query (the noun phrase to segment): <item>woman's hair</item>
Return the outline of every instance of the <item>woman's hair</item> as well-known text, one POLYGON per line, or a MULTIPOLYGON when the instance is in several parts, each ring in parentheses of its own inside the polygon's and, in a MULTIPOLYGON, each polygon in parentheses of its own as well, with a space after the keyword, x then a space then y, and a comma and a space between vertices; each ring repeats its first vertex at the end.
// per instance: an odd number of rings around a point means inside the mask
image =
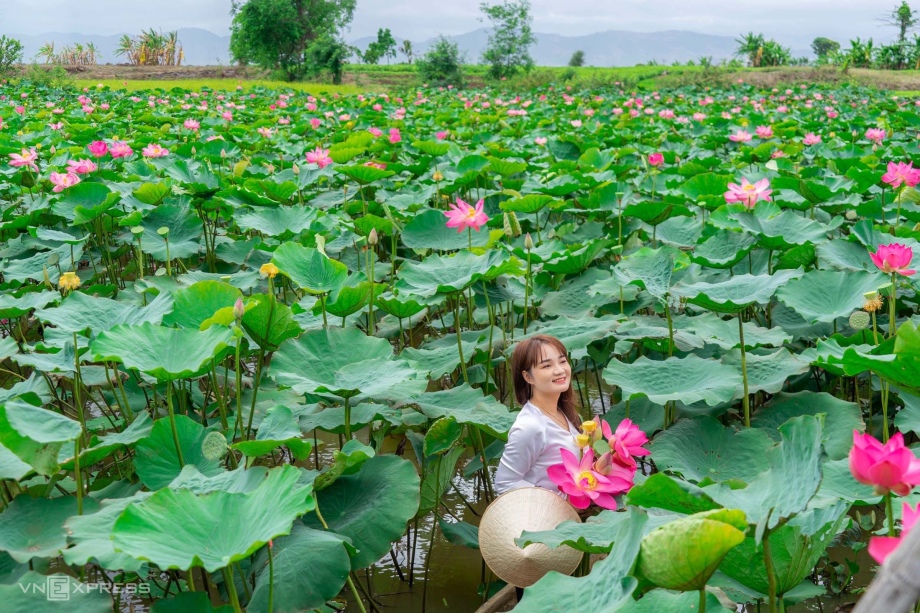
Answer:
MULTIPOLYGON (((515 346, 512 356, 512 366, 513 382, 515 397, 519 404, 523 406, 532 397, 532 385, 525 380, 523 375, 524 371, 529 370, 541 360, 544 347, 548 345, 554 347, 563 355, 567 356, 568 352, 560 340, 552 336, 538 334, 520 342, 515 346)), ((578 427, 581 423, 581 419, 575 409, 574 391, 570 381, 569 388, 559 396, 558 408, 572 424, 578 427)))

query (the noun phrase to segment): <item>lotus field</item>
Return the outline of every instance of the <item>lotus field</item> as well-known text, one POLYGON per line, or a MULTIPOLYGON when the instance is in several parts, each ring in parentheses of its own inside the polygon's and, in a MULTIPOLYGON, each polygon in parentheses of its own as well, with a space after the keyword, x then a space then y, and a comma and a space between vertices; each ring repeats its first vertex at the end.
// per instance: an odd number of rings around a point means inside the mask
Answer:
MULTIPOLYGON (((272 90, 184 91, 55 90, 8 84, 0 88, 0 329, 0 597, 11 610, 49 610, 52 577, 71 611, 295 611, 384 610, 388 601, 373 576, 385 566, 431 610, 450 603, 429 585, 432 563, 477 544, 477 515, 494 496, 493 474, 515 415, 509 356, 515 342, 537 332, 557 336, 568 348, 581 411, 615 429, 627 417, 652 439, 628 495, 588 519, 517 539, 608 555, 570 578, 552 572, 526 591, 515 611, 590 611, 783 610, 864 585, 914 522, 920 469, 910 447, 920 432, 919 195, 919 113, 913 101, 871 90, 796 85, 789 89, 757 90, 742 83, 725 90, 680 89, 650 93, 552 88, 524 91, 424 89, 389 95, 321 96, 272 90), (459 510, 442 502, 463 496, 459 510)), ((482 593, 501 585, 483 569, 482 593)))

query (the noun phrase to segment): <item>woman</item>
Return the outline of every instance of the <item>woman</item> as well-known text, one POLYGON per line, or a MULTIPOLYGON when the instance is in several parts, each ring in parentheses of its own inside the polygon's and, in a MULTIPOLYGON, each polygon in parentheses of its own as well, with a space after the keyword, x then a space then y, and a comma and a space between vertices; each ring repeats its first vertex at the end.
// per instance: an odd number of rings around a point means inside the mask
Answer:
POLYGON ((508 440, 495 476, 495 487, 498 494, 517 488, 534 486, 544 488, 564 496, 546 474, 548 467, 561 462, 560 448, 565 448, 578 457, 578 448, 575 442, 581 421, 574 408, 574 394, 571 384, 571 366, 568 361, 566 348, 557 338, 546 335, 535 335, 515 345, 512 357, 512 368, 515 397, 522 407, 509 433, 508 440))

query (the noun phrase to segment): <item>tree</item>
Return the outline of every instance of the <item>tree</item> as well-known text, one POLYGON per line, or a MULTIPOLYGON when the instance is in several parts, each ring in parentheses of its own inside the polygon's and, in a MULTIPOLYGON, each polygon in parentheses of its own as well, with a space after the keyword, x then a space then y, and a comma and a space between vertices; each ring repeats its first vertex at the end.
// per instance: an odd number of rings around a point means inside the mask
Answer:
POLYGON ((898 28, 898 36, 897 43, 900 45, 905 45, 908 32, 914 28, 919 22, 916 16, 916 11, 912 10, 906 1, 902 0, 901 4, 893 9, 892 11, 881 18, 883 24, 892 26, 898 28))
POLYGON ((15 65, 21 63, 23 55, 23 46, 19 40, 4 35, 0 37, 0 77, 5 77, 11 75, 14 71, 15 65))
POLYGON ((464 58, 459 49, 457 44, 444 37, 440 36, 425 54, 416 60, 416 70, 423 81, 433 86, 443 86, 450 85, 463 86, 463 74, 462 70, 464 58))
POLYGON ((584 65, 585 59, 585 55, 584 51, 580 50, 576 50, 571 57, 568 63, 568 66, 573 67, 580 67, 584 65))
POLYGON ((365 51, 362 55, 362 59, 369 64, 375 64, 383 57, 396 57, 397 43, 390 30, 381 28, 378 31, 376 40, 371 42, 365 51))
POLYGON ((406 57, 409 64, 412 64, 414 56, 414 51, 411 40, 404 39, 400 48, 400 50, 406 57))
POLYGON ((820 59, 834 54, 840 50, 840 43, 830 39, 822 37, 817 37, 812 42, 811 47, 816 56, 820 59))
POLYGON ((531 29, 530 0, 503 0, 501 4, 490 5, 484 1, 480 5, 480 9, 491 22, 493 28, 482 56, 483 62, 489 65, 488 76, 495 79, 510 77, 522 70, 528 73, 533 67, 534 63, 528 50, 536 41, 531 29))
POLYGON ((734 55, 748 58, 750 67, 756 67, 760 66, 763 52, 764 40, 763 34, 756 34, 750 32, 735 41, 739 45, 734 55))
MULTIPOLYGON (((232 0, 231 9, 232 21, 230 50, 234 59, 241 64, 253 63, 264 68, 281 71, 289 81, 330 69, 335 79, 336 61, 343 53, 347 56, 347 46, 340 39, 339 32, 351 22, 357 0, 232 0), (318 61, 327 61, 333 64, 323 64, 318 61)), ((342 65, 338 65, 339 79, 342 65)))

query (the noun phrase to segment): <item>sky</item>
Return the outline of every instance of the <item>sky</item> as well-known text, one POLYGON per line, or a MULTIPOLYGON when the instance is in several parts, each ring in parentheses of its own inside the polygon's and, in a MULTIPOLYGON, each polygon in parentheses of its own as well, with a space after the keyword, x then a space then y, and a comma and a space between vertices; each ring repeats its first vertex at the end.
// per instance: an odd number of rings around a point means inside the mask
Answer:
MULTIPOLYGON (((748 31, 761 32, 785 45, 806 45, 818 35, 833 38, 843 43, 857 36, 887 43, 894 37, 895 29, 881 25, 878 19, 897 5, 899 0, 563 0, 531 0, 535 31, 572 36, 615 29, 648 32, 667 30, 684 30, 735 37, 748 31)), ((230 0, 80 0, 0 0, 0 32, 9 35, 34 35, 52 32, 73 32, 102 35, 138 32, 152 27, 166 31, 186 27, 199 27, 221 35, 228 35, 230 0)), ((465 33, 483 26, 479 19, 479 0, 358 0, 354 21, 345 36, 349 40, 375 34, 379 27, 390 28, 396 37, 419 41, 442 34, 453 35, 465 33)), ((914 3, 920 10, 920 0, 914 3)))

